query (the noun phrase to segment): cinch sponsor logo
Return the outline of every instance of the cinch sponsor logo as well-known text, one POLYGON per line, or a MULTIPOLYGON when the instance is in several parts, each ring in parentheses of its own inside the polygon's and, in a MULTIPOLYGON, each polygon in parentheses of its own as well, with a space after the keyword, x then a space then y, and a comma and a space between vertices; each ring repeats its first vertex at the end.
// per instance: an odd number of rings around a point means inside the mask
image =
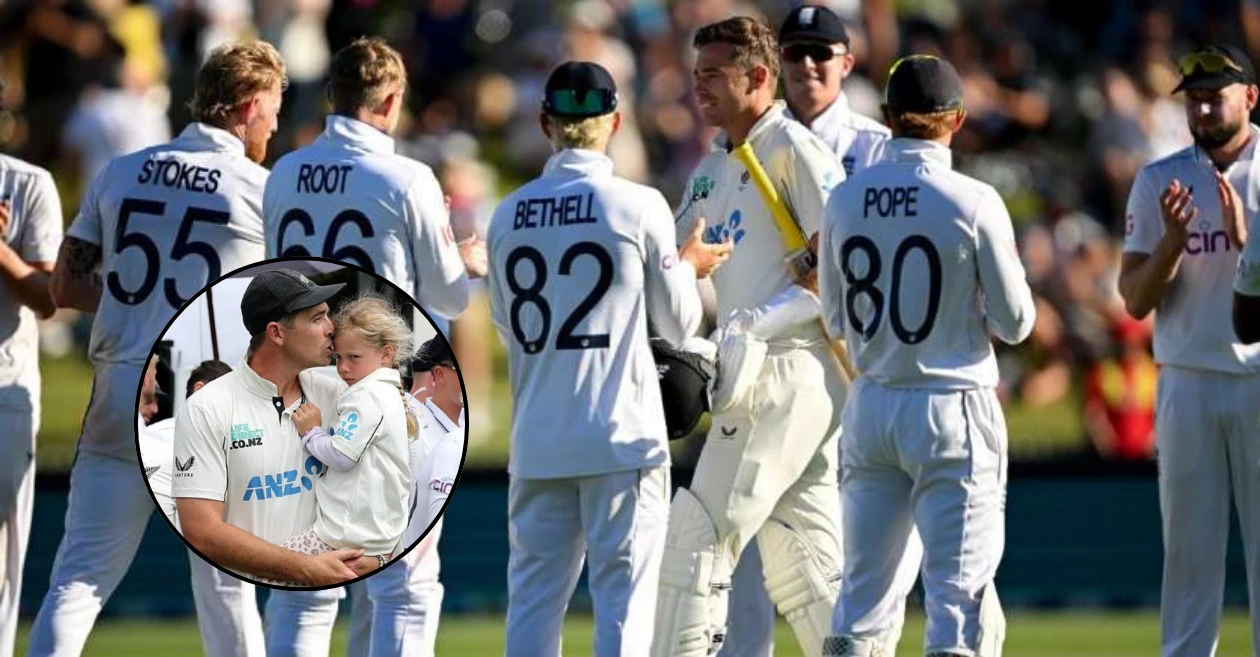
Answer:
POLYGON ((243 497, 243 501, 257 501, 294 495, 298 495, 313 488, 313 477, 317 478, 325 473, 327 469, 318 459, 312 456, 307 458, 303 469, 305 474, 299 474, 299 470, 290 470, 273 475, 269 474, 253 477, 248 481, 246 490, 243 497))
POLYGON ((440 480, 432 480, 429 485, 430 489, 439 493, 449 493, 453 486, 453 482, 448 482, 440 480))
POLYGON ((1187 242, 1184 248, 1184 252, 1191 255, 1232 251, 1232 247, 1227 234, 1224 230, 1209 230, 1210 223, 1202 220, 1199 224, 1199 230, 1189 233, 1187 242))
POLYGON ((232 426, 230 433, 230 438, 231 442, 230 449, 234 449, 262 445, 264 431, 261 429, 252 429, 246 424, 237 424, 232 426))

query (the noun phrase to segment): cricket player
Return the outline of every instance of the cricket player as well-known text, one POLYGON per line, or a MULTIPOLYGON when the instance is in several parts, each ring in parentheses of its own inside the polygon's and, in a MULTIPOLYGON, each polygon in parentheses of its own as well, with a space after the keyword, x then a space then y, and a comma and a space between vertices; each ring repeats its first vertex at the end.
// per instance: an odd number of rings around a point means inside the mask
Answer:
MULTIPOLYGON (((190 575, 198 625, 205 657, 264 657, 264 636, 253 584, 227 574, 189 549, 190 575)), ((151 443, 148 449, 166 458, 165 494, 170 506, 170 515, 174 514, 175 501, 171 494, 172 481, 169 473, 172 457, 175 417, 146 426, 140 437, 142 444, 141 455, 147 475, 150 468, 143 444, 147 435, 164 446, 151 443)), ((186 383, 186 400, 210 382, 231 371, 227 364, 216 360, 205 360, 193 369, 186 383)), ((149 484, 162 509, 166 512, 166 501, 160 498, 156 476, 163 476, 160 469, 156 475, 149 477, 149 484)))
POLYGON ((420 421, 421 435, 413 444, 421 454, 412 460, 414 485, 409 523, 399 543, 398 551, 411 549, 405 555, 366 581, 372 609, 370 657, 433 657, 444 589, 439 580, 440 562, 437 548, 442 529, 441 514, 461 469, 465 450, 465 428, 458 423, 464 404, 463 393, 449 346, 443 338, 435 337, 422 346, 417 364, 420 371, 430 372, 433 380, 432 396, 425 402, 409 401, 420 421))
POLYGON ((605 68, 590 62, 566 62, 553 71, 545 84, 540 125, 555 149, 540 177, 513 192, 495 210, 488 233, 490 299, 494 324, 508 349, 514 403, 511 433, 509 508, 510 548, 506 656, 558 657, 564 613, 585 559, 590 559, 590 587, 595 609, 595 655, 642 655, 647 653, 668 510, 669 456, 663 406, 648 338, 649 322, 656 335, 676 346, 697 329, 702 313, 695 279, 708 273, 728 255, 729 246, 702 244, 698 221, 681 250, 676 249, 667 202, 656 190, 616 177, 605 149, 621 123, 616 85, 605 68))
POLYGON ((484 275, 484 244, 473 241, 457 246, 453 240, 443 194, 430 167, 395 153, 394 133, 402 113, 407 77, 401 55, 379 38, 361 38, 336 53, 330 65, 327 95, 334 112, 327 117, 325 132, 310 145, 287 154, 276 162, 266 188, 264 205, 268 256, 315 255, 350 263, 382 276, 413 296, 428 312, 454 319, 468 304, 469 286, 465 256, 474 275, 484 275))
POLYGON ((113 159, 91 185, 61 247, 50 286, 58 305, 96 314, 89 350, 95 369, 93 390, 72 472, 66 531, 57 553, 48 592, 31 631, 30 655, 79 655, 99 611, 120 580, 134 556, 153 508, 137 463, 134 410, 144 364, 159 333, 180 306, 220 274, 263 258, 261 198, 267 171, 257 164, 264 159, 286 82, 284 64, 274 47, 262 42, 227 44, 213 52, 198 74, 192 106, 194 121, 172 142, 113 159))
POLYGON ((719 356, 719 379, 749 378, 749 392, 714 414, 712 431, 703 449, 690 487, 678 491, 671 506, 652 653, 655 657, 707 655, 724 643, 730 575, 746 545, 757 536, 768 594, 792 626, 805 654, 819 654, 828 629, 840 577, 839 500, 836 492, 838 405, 844 396, 844 379, 821 326, 817 296, 800 284, 785 263, 792 254, 748 168, 735 154, 735 147, 748 143, 795 224, 789 228, 806 237, 814 235, 828 195, 845 174, 825 144, 799 123, 785 116, 783 104, 774 101, 779 62, 775 37, 767 26, 748 17, 736 17, 700 28, 692 43, 699 50, 694 72, 695 93, 705 122, 723 131, 690 180, 676 224, 681 237, 698 217, 710 221, 705 241, 733 244, 731 261, 711 278, 717 297, 718 334, 745 335, 763 345, 765 358, 737 376, 730 352, 719 356))
POLYGON ((35 439, 40 423, 41 378, 38 366, 38 340, 36 318, 48 318, 56 309, 48 285, 62 237, 62 218, 59 198, 52 177, 46 170, 12 157, 0 155, 0 337, 0 386, 0 425, 8 428, 0 463, 0 657, 12 656, 17 631, 20 590, 33 504, 35 439))
POLYGON ((1243 50, 1227 45, 1214 45, 1187 54, 1178 65, 1183 78, 1175 91, 1183 92, 1193 145, 1144 167, 1136 177, 1129 196, 1119 289, 1129 313, 1140 320, 1156 309, 1154 355, 1160 365, 1155 420, 1164 552, 1161 612, 1161 654, 1165 657, 1209 656, 1215 654, 1225 578, 1224 552, 1227 544, 1231 496, 1237 508, 1246 553, 1254 648, 1260 652, 1260 570, 1254 557, 1260 549, 1260 431, 1256 421, 1256 401, 1260 399, 1260 344, 1244 344, 1224 319, 1230 311, 1232 282, 1243 297, 1252 289, 1252 260, 1238 266, 1247 220, 1254 221, 1260 184, 1256 147, 1260 130, 1247 119, 1260 97, 1254 66, 1243 50))
POLYGON ((950 140, 964 122, 961 80, 948 61, 914 54, 893 64, 885 90, 885 111, 893 133, 885 159, 850 178, 830 199, 820 241, 820 293, 829 332, 844 337, 860 373, 844 408, 841 485, 845 566, 830 639, 821 655, 861 657, 884 655, 883 636, 900 625, 905 591, 895 584, 914 527, 921 533, 926 556, 923 571, 927 625, 925 654, 935 657, 1000 657, 1005 624, 992 582, 1003 552, 1007 441, 1004 418, 995 391, 999 375, 989 335, 1014 345, 1033 330, 1034 306, 1005 206, 993 187, 951 170, 950 140))
POLYGON ((843 22, 832 10, 824 6, 804 5, 792 11, 781 26, 778 37, 785 95, 790 116, 811 129, 841 161, 846 175, 850 176, 879 160, 890 135, 889 129, 881 123, 853 111, 842 88, 843 82, 854 68, 854 57, 849 48, 850 38, 843 22))

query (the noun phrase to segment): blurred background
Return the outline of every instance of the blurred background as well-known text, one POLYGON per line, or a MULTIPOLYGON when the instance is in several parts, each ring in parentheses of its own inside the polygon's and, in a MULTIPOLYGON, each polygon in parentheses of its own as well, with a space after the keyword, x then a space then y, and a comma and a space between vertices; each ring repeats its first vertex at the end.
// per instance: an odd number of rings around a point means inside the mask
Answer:
MULTIPOLYGON (((1126 316, 1116 290, 1125 200, 1139 167, 1191 143, 1180 98, 1168 95, 1177 82, 1175 59, 1199 43, 1226 39, 1260 56, 1260 0, 1053 2, 1049 0, 834 0, 827 3, 848 22, 858 66, 843 88, 855 110, 876 117, 884 70, 900 54, 929 52, 950 58, 964 78, 969 121, 954 143, 956 168, 996 186, 1010 209, 1038 307, 1037 327, 1024 346, 999 351, 1012 457, 1007 556, 998 580, 1006 603, 1014 608, 1009 654, 1153 654, 1161 553, 1152 436, 1156 368, 1150 356, 1150 325, 1126 316), (1126 616, 1101 615, 1100 609, 1126 609, 1126 616)), ((698 26, 736 14, 761 15, 774 28, 798 2, 710 0, 583 0, 551 3, 497 0, 6 0, 0 4, 0 67, 7 81, 0 124, 0 148, 53 170, 69 223, 85 186, 109 158, 166 139, 187 124, 193 76, 207 50, 225 39, 254 36, 276 43, 288 63, 290 81, 270 158, 310 141, 322 128, 322 83, 330 53, 361 35, 382 35, 403 52, 409 65, 408 113, 399 132, 399 150, 434 167, 451 202, 452 223, 458 238, 482 232, 498 198, 538 173, 550 150, 535 121, 545 76, 565 58, 601 61, 617 78, 626 120, 611 149, 619 175, 656 185, 673 203, 713 134, 702 126, 690 89, 691 35, 698 26)), ((490 654, 498 644, 455 646, 464 631, 474 640, 489 640, 479 622, 498 628, 505 602, 507 431, 511 408, 503 349, 493 333, 483 290, 449 332, 467 387, 470 437, 466 468, 450 508, 441 548, 448 591, 438 654, 490 654)), ((42 596, 61 529, 69 467, 91 379, 84 357, 91 318, 64 311, 42 326, 45 418, 38 441, 39 489, 23 604, 28 621, 42 596)), ((129 576, 108 607, 100 636, 134 640, 135 617, 173 617, 172 636, 191 627, 191 601, 178 571, 184 554, 160 520, 147 540, 145 573, 129 576)), ((1241 549, 1231 548, 1226 602, 1231 609, 1221 654, 1246 654, 1241 549)), ((677 445, 675 482, 684 483, 699 443, 677 445)), ((569 648, 589 650, 589 619, 577 619, 569 648)), ((581 586, 575 607, 587 604, 581 586)))

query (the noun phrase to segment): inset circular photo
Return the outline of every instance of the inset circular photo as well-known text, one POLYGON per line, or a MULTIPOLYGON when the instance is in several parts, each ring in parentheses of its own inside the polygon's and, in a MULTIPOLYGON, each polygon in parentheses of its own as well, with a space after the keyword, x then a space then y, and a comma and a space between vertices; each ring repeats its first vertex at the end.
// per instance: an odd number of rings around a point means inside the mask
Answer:
POLYGON ((137 447, 147 483, 157 505, 190 549, 215 566, 246 581, 277 588, 329 588, 377 573, 405 556, 437 525, 462 469, 466 443, 464 384, 448 341, 413 299, 388 281, 355 266, 318 258, 280 258, 233 271, 194 296, 167 325, 153 348, 136 400, 137 447))

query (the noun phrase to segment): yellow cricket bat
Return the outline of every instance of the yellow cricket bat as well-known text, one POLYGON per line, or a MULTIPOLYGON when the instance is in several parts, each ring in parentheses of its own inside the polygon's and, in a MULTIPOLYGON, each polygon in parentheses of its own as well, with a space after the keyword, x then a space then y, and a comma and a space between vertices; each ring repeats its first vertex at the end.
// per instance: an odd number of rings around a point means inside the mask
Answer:
MULTIPOLYGON (((809 251, 807 239, 798 223, 794 221, 788 209, 757 158, 748 140, 733 148, 733 153, 746 168, 755 187, 772 216, 786 247, 790 253, 788 260, 788 266, 797 280, 802 279, 807 271, 813 268, 816 260, 814 254, 809 251)), ((841 367, 852 382, 856 377, 857 373, 848 355, 847 350, 842 340, 828 340, 831 350, 841 367)))

